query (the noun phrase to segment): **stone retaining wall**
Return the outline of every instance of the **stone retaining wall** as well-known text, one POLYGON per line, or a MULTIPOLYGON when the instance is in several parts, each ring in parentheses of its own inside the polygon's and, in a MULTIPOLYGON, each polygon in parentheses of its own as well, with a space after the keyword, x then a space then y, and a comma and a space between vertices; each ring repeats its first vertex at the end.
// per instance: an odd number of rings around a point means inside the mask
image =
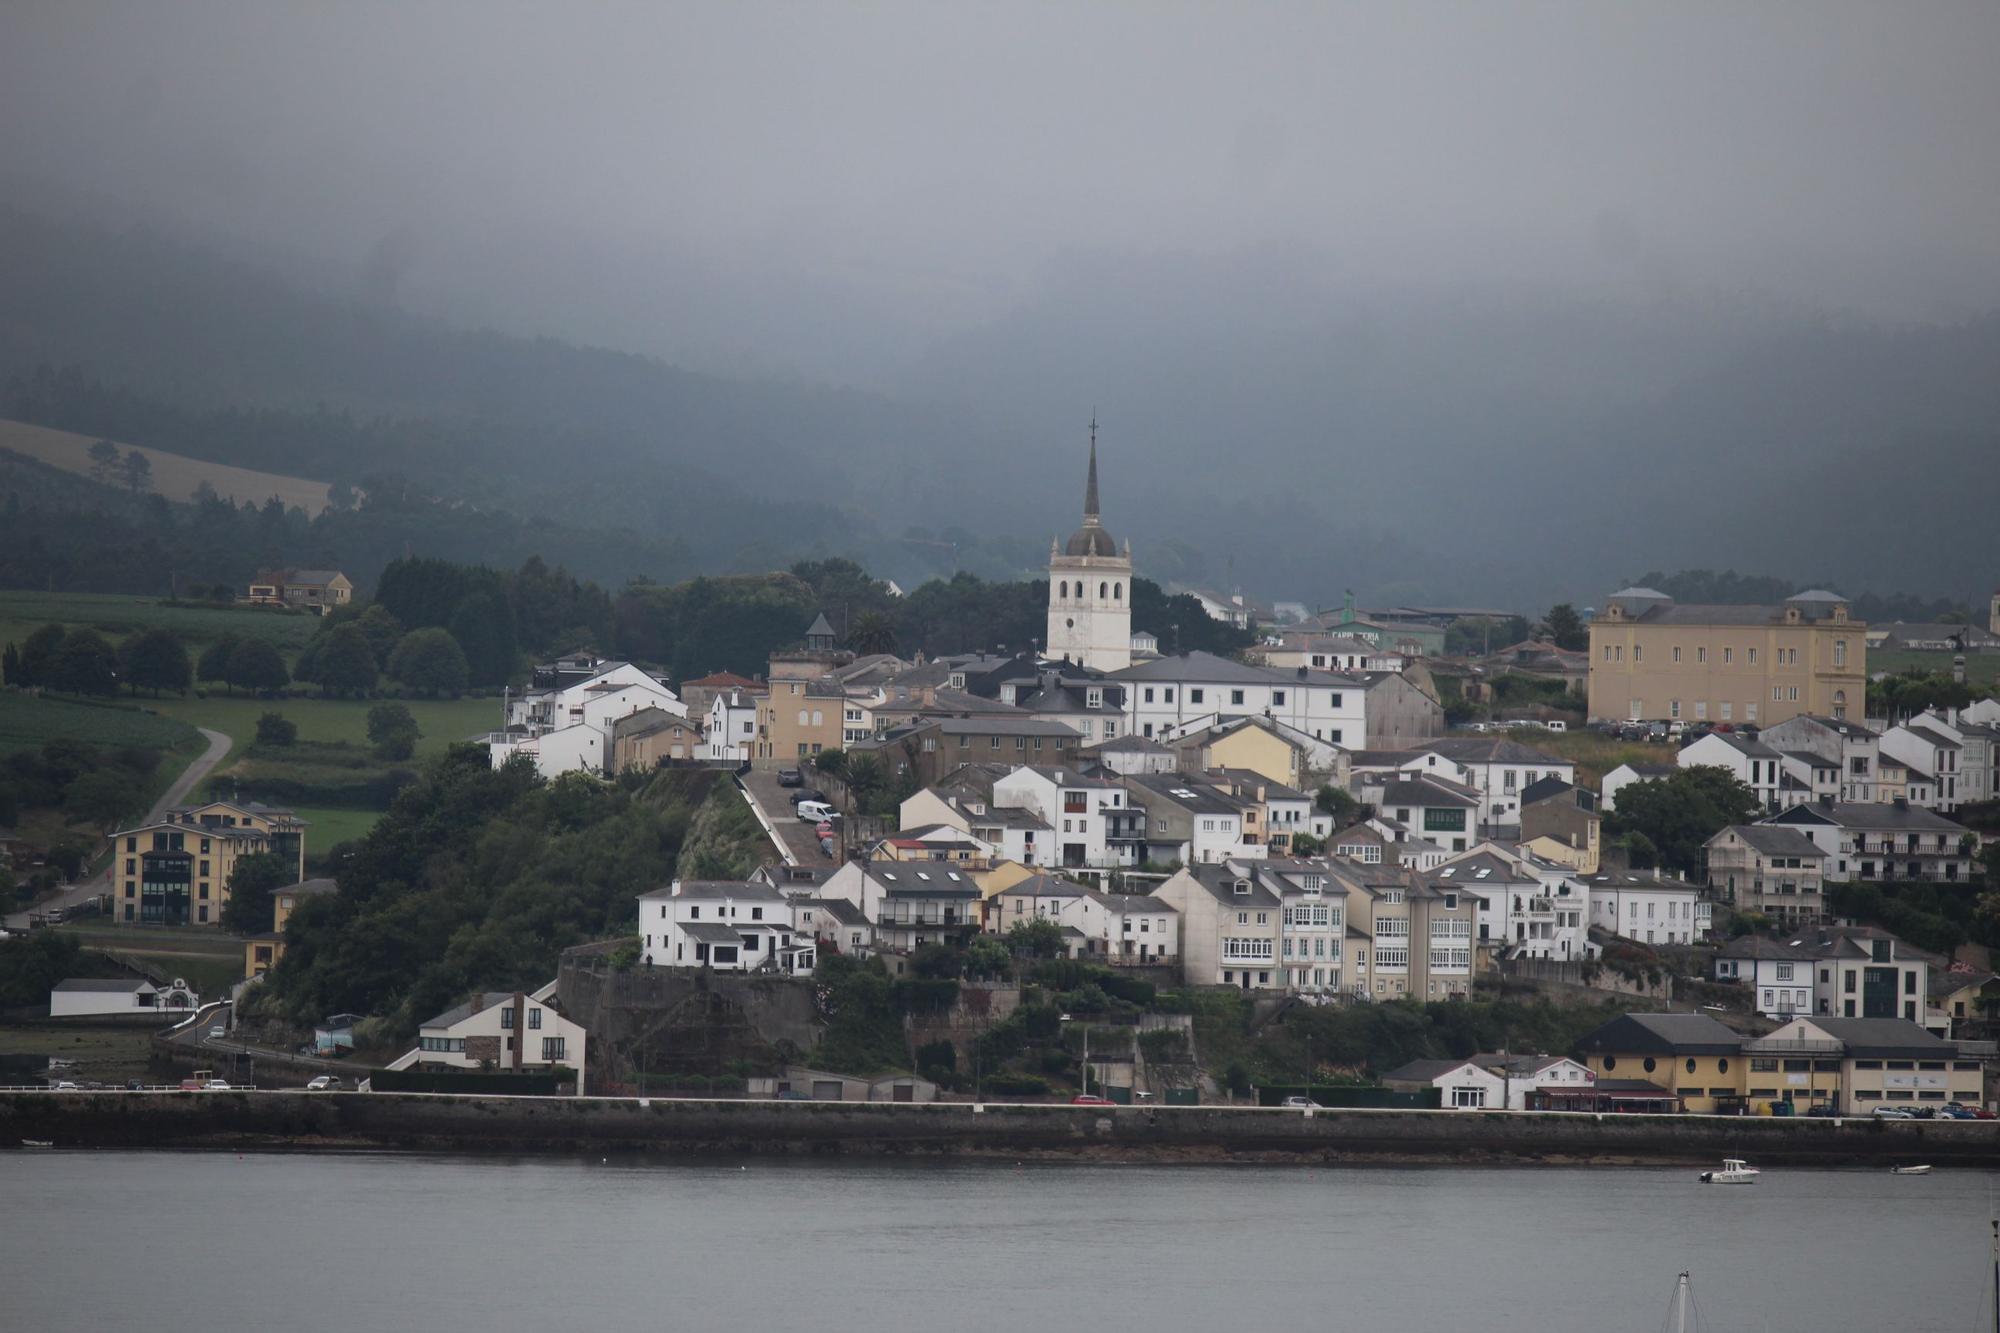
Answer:
POLYGON ((91 1093, 0 1093, 0 1145, 47 1138, 62 1146, 230 1148, 366 1148, 434 1151, 979 1156, 1052 1156, 1151 1161, 1565 1161, 1718 1164, 1724 1156, 1741 1156, 1760 1166, 1925 1163, 1990 1168, 2000 1166, 2000 1122, 1904 1121, 1475 1112, 1323 1111, 1212 1107, 1023 1105, 813 1103, 684 1099, 527 1098, 375 1093, 91 1093))

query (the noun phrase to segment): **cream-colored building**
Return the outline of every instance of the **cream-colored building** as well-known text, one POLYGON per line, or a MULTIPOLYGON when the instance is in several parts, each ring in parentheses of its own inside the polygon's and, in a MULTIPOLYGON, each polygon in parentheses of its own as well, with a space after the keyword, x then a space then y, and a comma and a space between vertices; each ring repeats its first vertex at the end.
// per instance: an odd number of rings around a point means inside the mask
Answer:
POLYGON ((1806 713, 1860 718, 1865 712, 1866 658, 1865 624, 1851 619, 1847 600, 1824 590, 1799 593, 1778 606, 1683 605, 1652 589, 1629 588, 1613 594, 1590 624, 1588 715, 1594 720, 1644 720, 1769 725, 1806 713))
POLYGON ((120 922, 168 925, 219 925, 236 864, 243 857, 265 853, 281 856, 303 879, 305 822, 288 811, 252 802, 216 801, 172 810, 165 820, 121 830, 109 836, 112 850, 113 917, 120 922))
MULTIPOLYGON (((802 766, 824 751, 843 748, 846 692, 830 673, 844 659, 828 650, 810 649, 804 652, 776 654, 770 659, 768 693, 757 701, 757 730, 753 748, 753 765, 762 768, 802 766)), ((825 622, 823 616, 814 629, 825 622)))
POLYGON ((1983 1099, 1983 1062, 1912 1022, 1900 1019, 1814 1016, 1794 1019, 1762 1038, 1744 1042, 1746 1093, 1752 1112, 1762 1111, 1764 1102, 1829 1103, 1840 1113, 1868 1115, 1878 1106, 1918 1109, 1954 1102, 1978 1106, 1983 1099))

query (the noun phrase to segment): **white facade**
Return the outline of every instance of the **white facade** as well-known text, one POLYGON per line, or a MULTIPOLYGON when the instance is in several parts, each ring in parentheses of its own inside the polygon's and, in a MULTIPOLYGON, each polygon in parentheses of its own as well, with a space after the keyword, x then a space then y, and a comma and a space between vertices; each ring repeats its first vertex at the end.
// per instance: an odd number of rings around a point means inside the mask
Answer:
POLYGON ((1705 928, 1697 913, 1699 894, 1694 885, 1620 872, 1608 872, 1589 879, 1590 923, 1635 941, 1652 944, 1692 944, 1705 928))
POLYGON ((1267 716, 1327 745, 1356 748, 1365 742, 1367 731, 1366 698, 1368 683, 1362 679, 1324 672, 1290 671, 1248 666, 1202 652, 1144 662, 1115 675, 1127 689, 1126 706, 1131 732, 1145 737, 1171 738, 1199 728, 1249 716, 1267 716))
POLYGON ((1572 761, 1530 749, 1510 741, 1496 742, 1476 741, 1468 743, 1448 739, 1420 744, 1421 758, 1401 765, 1405 774, 1426 773, 1466 784, 1481 793, 1477 819, 1485 828, 1520 825, 1520 792, 1542 778, 1555 777, 1574 786, 1577 768, 1572 761))
POLYGON ((1815 960, 1801 950, 1795 957, 1760 956, 1732 957, 1724 953, 1715 958, 1715 980, 1742 983, 1749 989, 1754 1009, 1763 1016, 1781 1020, 1814 1012, 1815 960))
POLYGON ((705 759, 720 762, 745 763, 753 757, 757 709, 756 696, 738 689, 717 692, 709 703, 702 754, 705 759))
POLYGON ((1435 888, 1459 888, 1478 900, 1476 939, 1496 946, 1504 957, 1570 960, 1586 957, 1590 908, 1588 892, 1572 878, 1571 868, 1516 853, 1498 844, 1485 843, 1447 860, 1426 877, 1435 888))
POLYGON ((1882 733, 1879 743, 1880 754, 1886 759, 1893 759, 1934 779, 1934 799, 1929 802, 1917 801, 1915 791, 1911 793, 1913 803, 1924 804, 1943 811, 1955 810, 1969 798, 1961 789, 1960 759, 1964 750, 1963 736, 1954 728, 1937 717, 1923 716, 1882 733))
POLYGON ((658 708, 685 719, 687 706, 661 681, 631 663, 610 664, 589 679, 565 687, 531 690, 508 698, 505 707, 505 729, 488 737, 490 759, 496 769, 516 754, 527 754, 544 777, 568 771, 604 772, 612 747, 612 723, 646 708, 658 708))
POLYGON ((1811 751, 1836 762, 1841 774, 1838 799, 1850 802, 1874 802, 1877 798, 1876 770, 1879 752, 1879 736, 1859 723, 1802 714, 1764 729, 1758 739, 1778 751, 1811 751))
POLYGON ((163 988, 141 978, 119 979, 72 979, 59 982, 50 992, 49 1017, 159 1017, 163 1022, 179 1018, 199 1007, 199 999, 180 977, 163 988))
POLYGON ((559 1066, 577 1071, 578 1093, 582 1095, 588 1033, 578 1024, 562 1015, 549 1001, 554 991, 554 982, 533 993, 486 992, 421 1026, 418 1047, 389 1066, 394 1069, 431 1066, 469 1070, 490 1068, 497 1072, 545 1072, 559 1066))
POLYGON ((1601 783, 1601 808, 1606 813, 1615 812, 1618 792, 1624 787, 1636 782, 1655 780, 1665 776, 1669 766, 1657 766, 1660 771, 1653 771, 1656 766, 1647 765, 1643 770, 1625 762, 1605 774, 1601 783))
POLYGON ((1130 602, 1133 567, 1129 541, 1122 554, 1100 523, 1094 429, 1093 424, 1082 525, 1064 545, 1051 544, 1045 653, 1048 658, 1068 660, 1096 670, 1111 672, 1128 666, 1133 661, 1130 602))
POLYGON ((1704 766, 1724 768, 1754 791, 1760 808, 1768 812, 1779 808, 1782 771, 1781 758, 1777 751, 1758 742, 1744 740, 1719 733, 1708 733, 1685 746, 1677 754, 1677 765, 1683 769, 1704 766))
POLYGON ((733 881, 676 881, 670 888, 639 896, 639 935, 642 962, 649 966, 707 968, 718 971, 771 971, 790 976, 809 975, 814 967, 814 934, 796 926, 793 900, 766 884, 733 881))
POLYGON ((1581 1089, 1594 1083, 1596 1077, 1587 1067, 1568 1057, 1512 1061, 1505 1068, 1505 1108, 1511 1110, 1529 1110, 1530 1095, 1538 1091, 1557 1091, 1581 1089))
MULTIPOLYGON (((1120 784, 1100 779, 1085 778, 1061 768, 1019 767, 994 784, 993 805, 1027 810, 1050 829, 1047 847, 1038 847, 1046 864, 1083 868, 1104 868, 1137 863, 1134 857, 1114 854, 1107 840, 1111 812, 1128 810, 1127 794, 1120 784)), ((1017 857, 1025 864, 1038 863, 1017 857)))

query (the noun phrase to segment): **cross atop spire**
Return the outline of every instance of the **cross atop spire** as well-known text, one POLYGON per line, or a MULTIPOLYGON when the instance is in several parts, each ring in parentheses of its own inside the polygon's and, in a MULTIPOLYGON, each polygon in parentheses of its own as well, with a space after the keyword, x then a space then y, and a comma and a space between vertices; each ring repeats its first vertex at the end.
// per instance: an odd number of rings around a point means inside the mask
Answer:
POLYGON ((1099 502, 1095 440, 1097 425, 1094 408, 1089 429, 1089 457, 1086 492, 1083 512, 1086 520, 1096 519, 1099 515, 1099 502))

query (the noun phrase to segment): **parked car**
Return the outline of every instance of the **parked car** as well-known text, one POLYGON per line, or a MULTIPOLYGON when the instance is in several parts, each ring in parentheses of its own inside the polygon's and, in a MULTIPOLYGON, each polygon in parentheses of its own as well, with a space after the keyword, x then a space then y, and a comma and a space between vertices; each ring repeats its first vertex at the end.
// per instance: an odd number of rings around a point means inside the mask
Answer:
POLYGON ((1290 1109, 1312 1109, 1317 1105, 1310 1097, 1295 1095, 1283 1099, 1280 1106, 1290 1109))
POLYGON ((208 1037, 212 1039, 219 1039, 226 1036, 226 1026, 218 1024, 211 1027, 208 1033, 208 1037))
POLYGON ((1970 1118, 1982 1120, 1989 1120, 1996 1119, 1995 1113, 1983 1107, 1954 1101, 1945 1104, 1944 1110, 1968 1113, 1970 1118))
POLYGON ((1094 1094, 1078 1094, 1071 1099, 1071 1105, 1100 1105, 1107 1106, 1115 1104, 1110 1099, 1094 1094))
POLYGON ((329 1075, 321 1075, 310 1080, 306 1087, 309 1091, 338 1090, 340 1080, 336 1077, 329 1075))
POLYGON ((232 1085, 225 1080, 217 1078, 209 1080, 202 1085, 202 1091, 233 1091, 232 1085))
POLYGON ((1916 1118, 1910 1110, 1901 1107, 1883 1106, 1876 1106, 1871 1113, 1876 1117, 1882 1119, 1909 1120, 1916 1118))
POLYGON ((1827 1102, 1819 1102, 1811 1105, 1804 1113, 1807 1117, 1820 1117, 1824 1118, 1839 1116, 1839 1111, 1835 1104, 1827 1102))
POLYGON ((52 1091, 75 1091, 80 1090, 74 1081, 66 1080, 58 1080, 50 1083, 48 1088, 52 1091))
POLYGON ((824 791, 815 787, 802 787, 801 789, 792 793, 789 798, 791 803, 796 807, 801 801, 812 800, 824 802, 828 799, 824 791))
POLYGON ((778 773, 778 782, 781 787, 800 787, 804 785, 804 777, 802 771, 798 769, 781 769, 778 773))
POLYGON ((837 812, 829 805, 821 801, 800 801, 796 808, 798 818, 801 822, 818 823, 831 820, 837 817, 837 812))
POLYGON ((1565 734, 1568 730, 1567 722, 1561 719, 1552 719, 1545 722, 1544 726, 1550 731, 1565 734))
POLYGON ((1938 1109, 1937 1118, 1960 1120, 1977 1120, 1978 1116, 1970 1108, 1954 1105, 1948 1105, 1938 1109))

